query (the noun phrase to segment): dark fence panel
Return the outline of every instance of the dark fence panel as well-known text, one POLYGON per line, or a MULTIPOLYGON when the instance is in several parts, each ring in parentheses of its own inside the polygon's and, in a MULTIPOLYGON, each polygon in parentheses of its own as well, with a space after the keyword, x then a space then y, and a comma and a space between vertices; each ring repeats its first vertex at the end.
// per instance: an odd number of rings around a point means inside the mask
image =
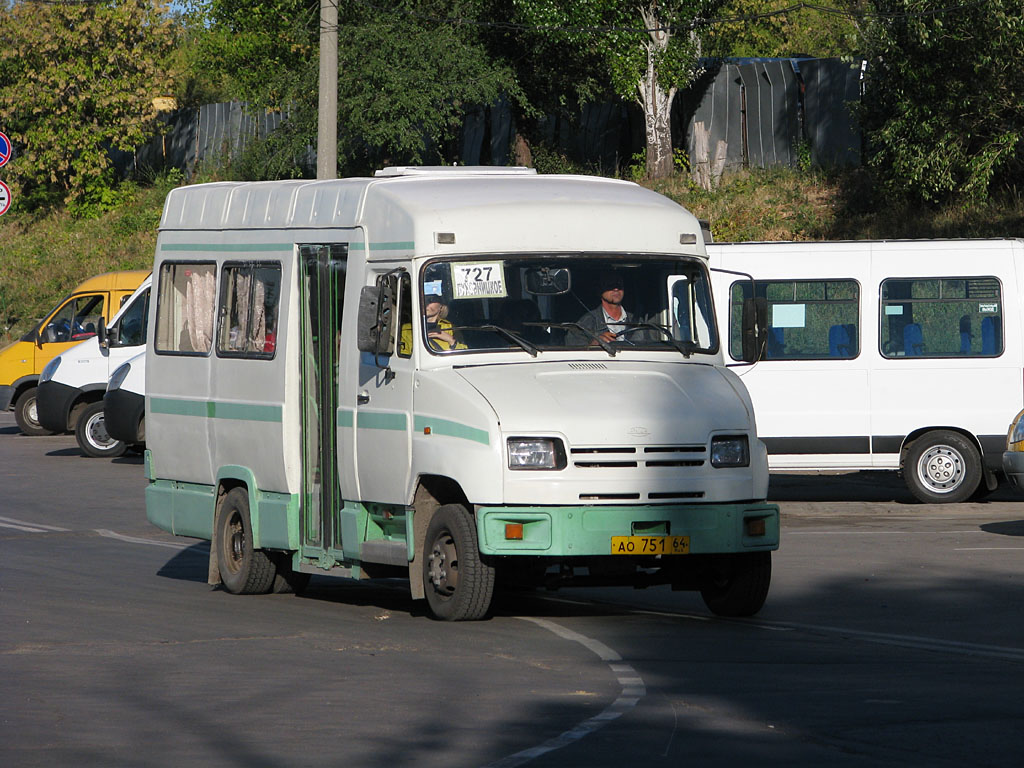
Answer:
POLYGON ((746 120, 747 166, 763 168, 795 165, 797 157, 796 146, 799 136, 799 113, 797 76, 790 61, 785 60, 744 64, 738 67, 744 91, 746 120))
POLYGON ((710 180, 721 176, 724 171, 744 167, 744 149, 741 86, 738 66, 731 64, 712 65, 691 87, 678 94, 673 113, 673 129, 674 143, 684 146, 690 160, 691 172, 695 180, 705 187, 710 187, 710 180))
POLYGON ((859 102, 861 94, 861 62, 845 62, 839 59, 816 59, 800 62, 800 74, 805 87, 804 100, 805 122, 805 133, 810 145, 812 163, 819 166, 855 166, 861 163, 861 137, 852 112, 852 105, 859 102))

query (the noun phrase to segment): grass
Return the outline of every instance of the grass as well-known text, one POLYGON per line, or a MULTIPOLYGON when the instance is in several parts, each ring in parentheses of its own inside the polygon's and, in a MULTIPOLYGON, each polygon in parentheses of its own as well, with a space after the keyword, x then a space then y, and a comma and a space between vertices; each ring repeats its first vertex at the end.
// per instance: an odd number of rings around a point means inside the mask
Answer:
MULTIPOLYGON (((838 173, 779 169, 744 172, 726 176, 710 191, 697 188, 684 173, 648 184, 710 222, 715 241, 874 239, 968 237, 1024 237, 1024 201, 1015 190, 1005 193, 1001 199, 978 206, 925 209, 877 205, 869 177, 861 170, 838 173)), ((12 211, 0 218, 0 345, 17 338, 76 284, 90 276, 111 270, 145 268, 152 265, 157 229, 164 198, 176 182, 173 175, 145 187, 129 187, 125 204, 94 219, 75 218, 64 210, 36 216, 12 211)))

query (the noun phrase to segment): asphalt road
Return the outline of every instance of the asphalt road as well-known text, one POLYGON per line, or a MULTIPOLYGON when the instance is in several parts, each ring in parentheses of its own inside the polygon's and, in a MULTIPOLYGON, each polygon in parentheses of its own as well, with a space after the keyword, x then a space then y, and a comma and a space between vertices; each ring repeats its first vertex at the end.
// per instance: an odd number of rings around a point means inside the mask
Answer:
POLYGON ((11 414, 0 414, 0 766, 392 766, 1019 765, 1022 746, 1024 663, 1024 496, 1002 489, 985 502, 942 507, 915 504, 894 475, 774 476, 771 495, 783 508, 783 545, 775 557, 772 593, 759 617, 749 620, 713 619, 697 595, 667 590, 589 589, 502 597, 487 622, 450 624, 430 620, 400 582, 362 584, 317 576, 306 594, 237 597, 205 584, 207 545, 162 533, 144 519, 142 458, 83 459, 72 437, 27 438, 17 433, 11 414))

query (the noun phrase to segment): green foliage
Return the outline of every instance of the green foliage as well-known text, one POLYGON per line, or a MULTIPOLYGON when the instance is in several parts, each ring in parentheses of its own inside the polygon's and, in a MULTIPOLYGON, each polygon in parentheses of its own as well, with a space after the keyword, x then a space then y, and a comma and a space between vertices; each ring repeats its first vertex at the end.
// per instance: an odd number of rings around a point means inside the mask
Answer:
POLYGON ((113 186, 108 148, 131 151, 149 139, 156 129, 153 98, 169 93, 173 77, 164 60, 174 44, 174 31, 163 7, 148 0, 119 0, 115 2, 77 3, 18 3, 0 8, 0 113, 0 122, 16 147, 17 157, 4 170, 5 179, 22 205, 28 201, 44 204, 73 199, 92 212, 117 203, 103 189, 113 186))
MULTIPOLYGON (((789 0, 727 0, 717 13, 718 18, 739 20, 709 26, 705 34, 705 54, 719 57, 792 57, 800 55, 819 57, 833 57, 853 55, 861 48, 856 24, 851 16, 827 12, 815 7, 798 7, 789 0), (788 8, 788 13, 778 15, 766 15, 788 8)), ((826 7, 854 12, 863 5, 863 0, 831 0, 826 7)))
POLYGON ((948 5, 941 0, 870 0, 878 12, 912 14, 872 18, 865 29, 870 61, 860 118, 870 149, 870 164, 890 198, 934 204, 951 201, 982 201, 994 190, 1020 178, 1024 169, 1024 112, 1021 108, 1024 89, 1024 72, 1019 65, 1019 55, 1024 46, 1024 20, 1018 0, 986 0, 938 13, 948 5))

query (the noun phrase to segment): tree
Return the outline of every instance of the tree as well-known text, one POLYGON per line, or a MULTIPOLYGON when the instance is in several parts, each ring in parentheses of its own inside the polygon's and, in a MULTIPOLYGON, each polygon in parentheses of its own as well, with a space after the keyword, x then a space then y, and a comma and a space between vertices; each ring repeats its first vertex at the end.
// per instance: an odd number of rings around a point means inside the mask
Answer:
MULTIPOLYGON (((339 0, 338 159, 344 173, 366 172, 385 163, 440 162, 453 157, 448 148, 462 122, 467 106, 491 104, 501 97, 522 98, 513 70, 491 57, 480 39, 481 26, 450 20, 476 21, 481 11, 481 0, 399 0, 384 7, 356 0, 339 0)), ((316 144, 319 26, 318 0, 271 0, 255 7, 237 0, 211 0, 194 8, 203 9, 203 22, 211 34, 202 47, 201 65, 207 73, 220 73, 238 97, 264 108, 287 108, 290 119, 263 145, 263 158, 249 166, 249 173, 272 176, 305 174, 300 162, 316 144), (253 62, 256 51, 262 52, 259 62, 253 62)))
POLYGON ((1024 109, 1024 73, 1019 64, 1020 51, 1024 48, 1024 21, 1018 0, 980 0, 954 8, 945 0, 870 0, 878 15, 869 17, 865 29, 869 62, 860 117, 869 149, 870 165, 891 196, 929 203, 984 200, 998 184, 1018 183, 1024 168, 1024 109))
POLYGON ((157 128, 153 98, 171 93, 173 73, 163 64, 174 43, 174 29, 160 0, 102 0, 88 3, 18 3, 0 9, 0 122, 15 145, 16 157, 3 171, 12 187, 43 200, 72 200, 113 185, 109 148, 131 151, 146 142, 157 128))
POLYGON ((800 55, 825 58, 856 55, 860 46, 856 18, 853 13, 863 0, 831 0, 826 7, 812 6, 798 6, 791 0, 727 0, 716 14, 719 21, 709 26, 705 38, 705 53, 719 57, 792 57, 800 55))
POLYGON ((673 100, 678 90, 689 85, 700 72, 701 40, 698 33, 705 19, 721 4, 722 0, 641 0, 636 4, 612 0, 594 0, 584 3, 573 0, 512 0, 516 20, 524 25, 521 35, 526 45, 533 48, 548 61, 580 69, 580 62, 591 63, 602 69, 592 75, 590 94, 594 93, 598 84, 606 81, 617 96, 636 101, 644 109, 647 171, 650 178, 669 176, 674 168, 670 117, 673 100))

